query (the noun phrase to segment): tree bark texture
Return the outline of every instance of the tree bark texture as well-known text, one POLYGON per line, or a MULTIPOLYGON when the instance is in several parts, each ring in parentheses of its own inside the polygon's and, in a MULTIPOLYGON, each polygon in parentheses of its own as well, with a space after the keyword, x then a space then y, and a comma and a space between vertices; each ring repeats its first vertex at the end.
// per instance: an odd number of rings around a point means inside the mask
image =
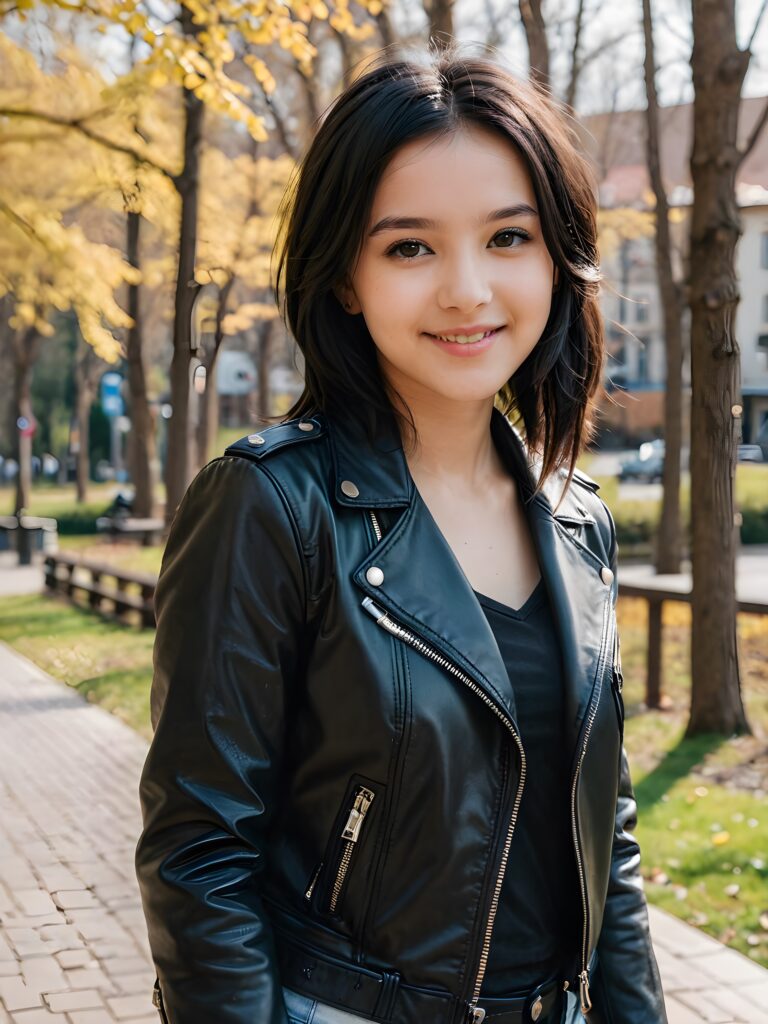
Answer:
POLYGON ((656 271, 661 301, 664 327, 666 362, 664 409, 665 456, 663 474, 662 512, 656 540, 655 560, 657 573, 679 573, 681 556, 680 495, 680 458, 682 443, 682 379, 683 357, 682 322, 682 296, 673 276, 668 203, 661 170, 659 132, 659 109, 655 80, 656 69, 651 0, 643 0, 643 24, 645 43, 644 67, 646 92, 647 164, 652 188, 656 199, 655 244, 656 271))
MULTIPOLYGON (((196 292, 195 271, 198 214, 200 149, 204 116, 204 103, 191 91, 184 87, 184 161, 182 171, 174 181, 181 200, 181 217, 173 328, 173 352, 170 371, 170 396, 172 413, 168 426, 165 474, 166 488, 166 522, 170 523, 190 480, 190 449, 192 441, 189 420, 189 404, 191 381, 191 313, 196 292)), ((196 30, 187 7, 182 7, 181 21, 187 35, 193 35, 196 30)))
MULTIPOLYGON (((14 361, 14 395, 17 418, 24 417, 30 424, 33 418, 31 391, 33 368, 39 352, 40 335, 34 327, 29 327, 16 333, 13 339, 14 361)), ((15 422, 14 427, 18 468, 14 508, 14 514, 18 515, 23 510, 28 510, 31 497, 32 471, 32 435, 23 435, 15 422)))
POLYGON ((451 42, 454 34, 453 7, 453 0, 424 0, 424 9, 429 21, 428 37, 438 43, 444 45, 451 42))
POLYGON ((519 9, 525 32, 529 51, 530 78, 548 90, 550 86, 549 52, 546 28, 539 0, 520 0, 519 9))
POLYGON ((737 128, 741 91, 750 55, 738 49, 735 32, 734 0, 692 0, 694 44, 691 59, 695 94, 693 145, 690 164, 694 189, 690 250, 691 350, 692 393, 691 404, 691 503, 693 590, 692 595, 692 704, 686 736, 707 732, 727 734, 750 732, 741 698, 736 624, 735 561, 739 529, 734 522, 735 449, 741 429, 740 358, 733 327, 739 296, 734 259, 741 228, 735 193, 736 170, 738 165, 737 128))
MULTIPOLYGON (((152 472, 155 456, 154 424, 148 400, 143 353, 143 329, 140 304, 140 284, 128 284, 128 312, 133 321, 133 326, 128 330, 126 342, 126 353, 128 384, 130 399, 131 430, 128 436, 128 457, 131 476, 135 489, 133 508, 134 516, 147 519, 153 515, 154 503, 154 482, 152 472)), ((128 211, 127 216, 127 235, 126 256, 131 266, 140 269, 140 243, 141 215, 137 212, 128 211)))

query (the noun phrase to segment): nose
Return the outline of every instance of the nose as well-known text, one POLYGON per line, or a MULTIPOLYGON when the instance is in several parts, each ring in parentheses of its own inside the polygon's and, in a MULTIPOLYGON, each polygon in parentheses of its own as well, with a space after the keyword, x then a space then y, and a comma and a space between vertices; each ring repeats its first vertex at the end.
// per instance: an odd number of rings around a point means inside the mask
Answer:
POLYGON ((493 294, 492 288, 483 264, 482 257, 468 246, 451 258, 442 261, 438 286, 437 302, 442 309, 455 309, 464 312, 469 312, 491 301, 493 294))

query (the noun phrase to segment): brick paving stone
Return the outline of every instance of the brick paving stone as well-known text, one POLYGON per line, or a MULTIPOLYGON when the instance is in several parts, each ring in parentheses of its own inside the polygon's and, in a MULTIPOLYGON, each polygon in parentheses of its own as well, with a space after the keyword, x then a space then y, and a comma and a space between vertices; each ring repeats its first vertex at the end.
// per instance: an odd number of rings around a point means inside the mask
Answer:
POLYGON ((52 993, 45 996, 45 1001, 54 1012, 67 1012, 73 1010, 99 1008, 104 1005, 102 997, 98 991, 91 989, 57 993, 52 993))
POLYGON ((147 1014, 154 1009, 151 1000, 151 991, 140 995, 122 996, 107 998, 107 1004, 116 1019, 121 1021, 129 1018, 147 1014))
MULTIPOLYGON (((114 1018, 110 1011, 105 1008, 100 1010, 85 1010, 70 1012, 68 1017, 72 1024, 115 1024, 114 1018)), ((158 1024, 158 1017, 152 1024, 158 1024)))
POLYGON ((22 889, 14 892, 14 898, 22 912, 29 917, 48 915, 56 913, 56 906, 48 892, 41 889, 22 889))
POLYGON ((61 1014, 53 1013, 49 1010, 45 1008, 40 1009, 24 1010, 13 1013, 12 1018, 14 1024, 68 1024, 66 1016, 61 1014))
POLYGON ((97 964, 86 948, 81 949, 69 949, 60 951, 55 954, 58 961, 61 967, 66 969, 84 967, 92 963, 97 964))
POLYGON ((92 891, 87 889, 73 889, 69 890, 58 890, 53 893, 53 900, 56 906, 63 910, 74 908, 91 908, 100 906, 101 904, 92 891))
POLYGON ((52 955, 48 957, 37 957, 25 959, 21 961, 22 976, 29 987, 40 993, 44 993, 65 990, 69 988, 65 975, 57 961, 52 955))
POLYGON ((112 994, 118 992, 120 988, 108 977, 94 960, 93 966, 76 968, 66 971, 65 975, 67 984, 71 989, 95 988, 112 994))
POLYGON ((39 994, 28 987, 19 976, 14 978, 0 978, 0 998, 6 1010, 11 1011, 35 1007, 42 1004, 42 1000, 39 994))

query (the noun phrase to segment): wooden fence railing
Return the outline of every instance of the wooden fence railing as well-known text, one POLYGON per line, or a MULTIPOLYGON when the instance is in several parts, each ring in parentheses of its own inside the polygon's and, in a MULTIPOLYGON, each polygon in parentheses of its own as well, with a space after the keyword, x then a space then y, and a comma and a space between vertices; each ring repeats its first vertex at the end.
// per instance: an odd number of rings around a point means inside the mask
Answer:
MULTIPOLYGON (((691 585, 684 577, 670 582, 664 586, 652 586, 636 583, 619 583, 619 597, 638 598, 646 600, 648 604, 648 635, 647 656, 646 705, 650 708, 659 707, 662 689, 662 610, 665 601, 675 601, 691 604, 691 592, 682 588, 691 585)), ((752 614, 768 614, 768 601, 737 600, 737 611, 752 614)))
POLYGON ((48 589, 53 592, 63 593, 73 599, 77 590, 87 594, 88 604, 94 611, 110 613, 119 618, 130 612, 137 612, 142 626, 151 628, 155 626, 154 607, 154 592, 157 578, 148 574, 126 572, 112 565, 96 563, 64 554, 47 555, 45 562, 45 582, 48 589), (111 585, 105 580, 113 580, 111 585))

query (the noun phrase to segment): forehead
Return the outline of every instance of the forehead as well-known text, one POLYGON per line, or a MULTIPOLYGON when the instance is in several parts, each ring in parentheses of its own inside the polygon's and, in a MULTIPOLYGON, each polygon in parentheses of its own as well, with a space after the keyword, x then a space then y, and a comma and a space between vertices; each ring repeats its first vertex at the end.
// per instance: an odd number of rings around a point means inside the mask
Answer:
POLYGON ((513 144, 494 132, 476 125, 467 125, 448 135, 418 139, 403 146, 395 153, 380 179, 374 199, 371 220, 387 215, 397 214, 431 217, 442 220, 452 216, 470 215, 517 202, 526 202, 535 207, 535 196, 531 179, 524 161, 513 144))

